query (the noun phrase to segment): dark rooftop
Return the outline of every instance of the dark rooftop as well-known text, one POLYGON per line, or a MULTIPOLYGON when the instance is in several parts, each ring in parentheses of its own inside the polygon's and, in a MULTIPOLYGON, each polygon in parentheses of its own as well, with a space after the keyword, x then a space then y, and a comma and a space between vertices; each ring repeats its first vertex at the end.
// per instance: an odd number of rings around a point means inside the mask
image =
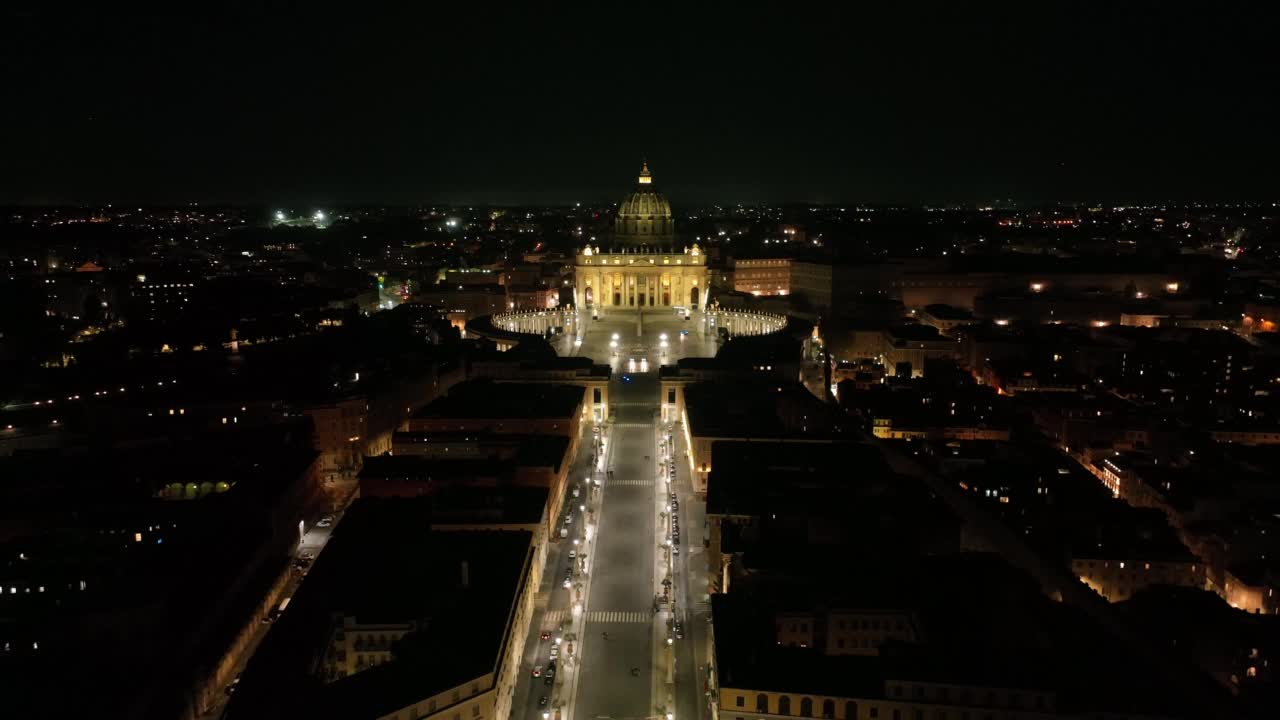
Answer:
POLYGON ((684 389, 686 409, 691 434, 702 437, 783 438, 794 437, 817 440, 841 433, 844 419, 834 408, 823 403, 797 382, 756 383, 734 382, 705 382, 691 384, 684 389))
POLYGON ((481 419, 500 418, 523 419, 572 419, 583 401, 583 388, 574 386, 540 383, 497 383, 485 380, 472 380, 457 385, 450 390, 449 394, 434 401, 414 414, 413 418, 430 419, 481 419))

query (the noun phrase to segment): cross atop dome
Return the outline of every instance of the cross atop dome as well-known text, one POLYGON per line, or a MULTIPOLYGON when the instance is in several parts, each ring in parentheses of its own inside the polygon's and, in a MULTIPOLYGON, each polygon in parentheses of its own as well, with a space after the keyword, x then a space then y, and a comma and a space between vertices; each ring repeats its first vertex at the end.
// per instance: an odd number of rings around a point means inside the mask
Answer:
POLYGON ((652 183, 652 177, 647 165, 647 161, 642 161, 642 169, 639 176, 638 183, 643 185, 652 183))

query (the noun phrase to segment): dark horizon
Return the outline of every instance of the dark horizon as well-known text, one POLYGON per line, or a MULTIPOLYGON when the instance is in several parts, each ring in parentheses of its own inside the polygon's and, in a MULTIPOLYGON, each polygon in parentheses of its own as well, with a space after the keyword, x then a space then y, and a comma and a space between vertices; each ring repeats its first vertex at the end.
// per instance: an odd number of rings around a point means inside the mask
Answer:
POLYGON ((63 15, 37 9, 9 11, 5 63, 12 74, 5 133, 8 170, 0 187, 1 204, 249 204, 253 205, 556 204, 615 202, 646 157, 660 186, 674 202, 977 205, 1010 200, 1019 204, 1270 201, 1280 194, 1274 169, 1280 156, 1268 102, 1280 80, 1269 46, 1276 27, 1271 8, 1214 6, 1196 11, 1152 2, 1119 7, 917 6, 906 9, 823 8, 791 14, 741 6, 653 7, 653 21, 640 25, 632 13, 595 10, 549 15, 540 9, 414 10, 381 17, 338 16, 305 9, 255 10, 231 17, 181 8, 157 15, 98 9, 63 15))

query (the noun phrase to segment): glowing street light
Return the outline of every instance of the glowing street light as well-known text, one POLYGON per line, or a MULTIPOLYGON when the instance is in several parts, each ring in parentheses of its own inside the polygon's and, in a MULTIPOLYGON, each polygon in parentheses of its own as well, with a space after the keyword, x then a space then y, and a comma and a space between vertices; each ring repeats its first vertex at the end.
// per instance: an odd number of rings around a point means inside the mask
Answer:
POLYGON ((316 222, 323 222, 326 218, 326 214, 322 211, 316 211, 313 217, 316 222))
POLYGON ((612 341, 617 341, 620 337, 621 336, 617 333, 613 333, 611 337, 612 341))
POLYGON ((281 222, 285 220, 285 213, 282 211, 275 211, 275 219, 281 222))

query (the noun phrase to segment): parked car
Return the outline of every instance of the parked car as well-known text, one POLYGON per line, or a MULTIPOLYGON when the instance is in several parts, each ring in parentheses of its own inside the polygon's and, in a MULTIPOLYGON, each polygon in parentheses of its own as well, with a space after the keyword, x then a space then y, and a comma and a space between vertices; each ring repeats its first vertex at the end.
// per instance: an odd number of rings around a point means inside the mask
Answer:
POLYGON ((539 664, 534 666, 532 670, 532 677, 541 677, 543 670, 543 666, 539 664))

